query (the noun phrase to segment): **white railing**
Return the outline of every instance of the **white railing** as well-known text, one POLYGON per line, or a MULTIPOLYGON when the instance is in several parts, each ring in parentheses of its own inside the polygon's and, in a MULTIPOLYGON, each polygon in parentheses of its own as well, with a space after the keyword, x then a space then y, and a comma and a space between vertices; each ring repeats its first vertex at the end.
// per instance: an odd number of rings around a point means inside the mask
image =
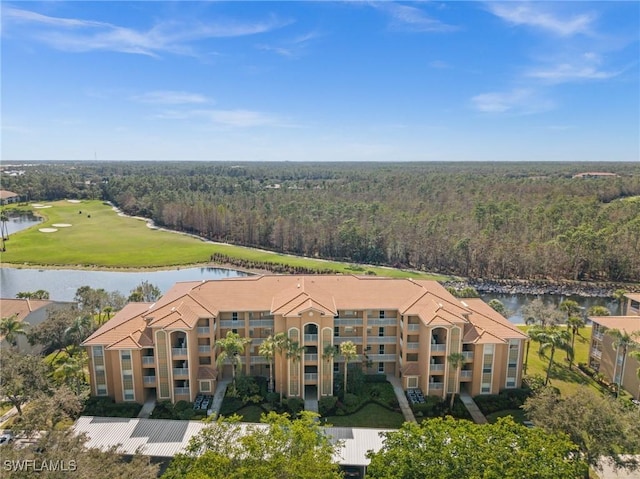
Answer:
POLYGON ((262 319, 258 320, 251 320, 249 321, 250 327, 263 327, 261 328, 268 327, 274 327, 274 320, 272 319, 262 319))
POLYGON ((419 331, 420 325, 420 324, 415 323, 417 324, 408 324, 407 326, 407 330, 410 331, 419 331))
POLYGON ((430 383, 429 384, 429 390, 439 390, 443 389, 444 383, 440 382, 432 382, 430 383))
POLYGON ((178 396, 183 395, 189 395, 190 393, 189 387, 178 387, 174 388, 174 395, 178 396))
POLYGON ((430 370, 433 371, 444 371, 445 367, 445 365, 443 364, 430 364, 430 370))
POLYGON ((143 356, 142 359, 142 364, 145 365, 155 365, 155 357, 153 356, 143 356))
POLYGON ((155 384, 156 380, 156 376, 143 376, 143 380, 144 384, 155 384))
POLYGON ((187 352, 187 348, 172 348, 172 354, 173 356, 184 355, 186 356, 188 354, 187 352))
POLYGON ((317 342, 318 340, 318 334, 304 334, 304 341, 307 342, 317 342))
POLYGON ((398 357, 394 354, 369 354, 368 357, 371 361, 378 362, 395 362, 397 358, 398 357))
POLYGON ((189 372, 189 369, 187 368, 173 368, 173 372, 174 376, 188 376, 189 372))
POLYGON ((461 371, 460 372, 460 378, 466 379, 468 378, 472 378, 473 372, 474 371, 468 370, 463 370, 461 371))
POLYGON ((367 341, 369 342, 367 343, 378 344, 395 344, 397 341, 397 336, 368 336, 367 341))
POLYGON ((473 359, 473 352, 471 351, 463 351, 462 354, 465 360, 465 361, 469 361, 473 359))
POLYGON ((209 353, 211 350, 211 345, 199 345, 198 347, 199 353, 209 353))
POLYGON ((269 364, 268 360, 265 357, 261 356, 252 356, 250 359, 250 364, 269 364))
POLYGON ((602 351, 600 350, 594 349, 593 351, 592 349, 591 356, 598 358, 599 359, 600 359, 602 355, 602 351))
POLYGON ((200 334, 210 334, 210 327, 206 326, 207 327, 198 327, 197 329, 197 333, 200 334))
POLYGON ((407 349, 410 350, 415 350, 419 349, 419 342, 407 342, 407 349))
POLYGON ((334 344, 338 344, 349 341, 353 342, 355 344, 360 344, 364 343, 362 337, 352 336, 341 336, 339 337, 335 337, 334 340, 334 344))
POLYGON ((244 328, 244 320, 222 320, 218 323, 220 323, 221 328, 244 328))
POLYGON ((304 380, 307 381, 317 381, 318 377, 318 373, 305 373, 304 376, 304 380))
POLYGON ((593 336, 596 340, 602 341, 604 337, 604 334, 601 332, 595 332, 594 331, 593 336))
POLYGON ((252 346, 254 346, 262 344, 266 338, 252 338, 251 342, 252 346))
POLYGON ((305 354, 304 356, 304 360, 307 361, 317 361, 318 359, 318 354, 305 354))
POLYGON ((446 344, 431 344, 431 351, 440 352, 442 352, 446 351, 446 344))
POLYGON ((363 325, 363 319, 361 318, 334 318, 334 326, 359 326, 363 325))
MULTIPOLYGON (((353 364, 363 360, 363 355, 357 355, 351 360, 350 360, 349 364, 353 364)), ((343 355, 339 354, 335 356, 334 361, 339 362, 345 362, 345 359, 343 355)))
POLYGON ((368 326, 393 326, 397 325, 397 318, 369 318, 367 321, 368 326))

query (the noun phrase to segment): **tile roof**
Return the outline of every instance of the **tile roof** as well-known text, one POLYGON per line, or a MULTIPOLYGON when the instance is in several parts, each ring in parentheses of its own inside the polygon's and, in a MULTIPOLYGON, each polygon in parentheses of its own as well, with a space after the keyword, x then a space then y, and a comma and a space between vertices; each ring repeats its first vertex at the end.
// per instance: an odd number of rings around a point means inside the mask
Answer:
MULTIPOLYGON (((636 332, 640 334, 640 316, 601 316, 599 317, 588 317, 591 321, 609 329, 617 329, 630 335, 636 332)), ((640 344, 640 336, 638 336, 634 339, 640 344)))
POLYGON ((461 301, 471 312, 469 316, 469 320, 473 327, 465 336, 464 342, 473 342, 478 344, 485 343, 505 342, 509 339, 525 339, 528 337, 522 331, 492 308, 480 298, 468 298, 461 301))
POLYGON ((32 312, 55 303, 54 301, 48 300, 18 299, 10 299, 0 298, 0 313, 2 317, 9 317, 17 315, 17 319, 21 321, 32 312))
POLYGON ((636 301, 640 302, 640 293, 627 293, 626 292, 625 297, 630 299, 636 301))
POLYGON ((86 339, 83 343, 84 346, 98 345, 102 345, 109 349, 139 349, 145 347, 152 347, 152 342, 144 315, 149 309, 152 303, 129 303, 111 319, 86 339))

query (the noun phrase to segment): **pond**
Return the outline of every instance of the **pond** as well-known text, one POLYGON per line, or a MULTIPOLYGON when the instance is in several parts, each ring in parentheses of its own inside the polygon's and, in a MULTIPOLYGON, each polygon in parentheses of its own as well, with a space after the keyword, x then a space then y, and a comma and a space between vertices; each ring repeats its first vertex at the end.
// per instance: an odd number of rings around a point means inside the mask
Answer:
POLYGON ((42 221, 42 219, 36 216, 30 215, 20 215, 16 216, 9 216, 6 225, 9 236, 17 232, 28 228, 32 226, 36 225, 42 221))

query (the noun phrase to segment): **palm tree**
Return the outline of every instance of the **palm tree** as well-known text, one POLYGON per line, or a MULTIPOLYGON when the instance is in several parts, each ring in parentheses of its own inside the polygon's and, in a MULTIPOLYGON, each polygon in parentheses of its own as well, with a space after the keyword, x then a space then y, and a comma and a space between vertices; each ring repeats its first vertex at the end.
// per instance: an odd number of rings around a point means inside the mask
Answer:
POLYGON ((559 309, 566 314, 567 319, 572 316, 577 316, 581 312, 581 308, 577 302, 573 300, 565 300, 559 305, 559 309))
POLYGON ((625 368, 627 355, 631 351, 637 349, 637 345, 634 340, 634 337, 640 336, 640 331, 630 333, 613 328, 606 331, 606 332, 613 340, 613 346, 616 351, 616 355, 614 367, 614 375, 613 379, 617 386, 616 391, 616 397, 618 397, 625 368), (621 370, 620 375, 617 374, 618 364, 618 359, 622 352, 621 370))
POLYGON ((282 403, 284 386, 283 385, 283 377, 282 370, 284 363, 284 355, 288 349, 289 343, 289 339, 285 332, 279 332, 273 337, 274 345, 274 349, 280 357, 280 370, 276 379, 277 380, 279 379, 280 384, 279 388, 280 398, 280 403, 282 403))
MULTIPOLYGON (((291 359, 294 369, 297 367, 305 350, 305 347, 300 345, 297 341, 289 341, 287 349, 287 358, 291 359)), ((300 391, 296 388, 296 395, 300 396, 300 391)), ((300 377, 296 376, 298 380, 298 382, 300 377)))
MULTIPOLYGON (((92 321, 90 316, 84 315, 80 315, 75 317, 71 325, 65 330, 65 334, 70 340, 73 346, 79 347, 83 340, 87 338, 91 332, 92 328, 92 321)), ((71 357, 73 354, 73 349, 68 347, 67 351, 71 357)))
POLYGON ((68 356, 57 366, 54 372, 54 378, 55 378, 68 386, 79 396, 83 388, 86 384, 85 365, 87 359, 86 355, 79 355, 74 357, 68 356))
POLYGON ((343 394, 346 395, 347 391, 347 384, 348 368, 349 362, 357 357, 357 348, 355 344, 351 341, 345 341, 340 344, 340 354, 344 357, 345 361, 344 382, 344 389, 343 394))
POLYGON ((559 329, 555 326, 550 328, 546 328, 538 333, 537 334, 537 340, 541 343, 540 351, 541 355, 545 350, 550 349, 549 365, 548 366, 545 381, 545 386, 548 384, 553 363, 553 359, 556 349, 561 349, 569 352, 570 355, 573 356, 573 351, 570 342, 570 335, 568 331, 559 329))
POLYGON ((269 378, 268 389, 270 393, 274 390, 273 377, 273 362, 275 355, 275 343, 273 338, 270 334, 260 345, 258 351, 260 355, 264 357, 268 361, 269 365, 269 378))
POLYGON ((236 332, 228 331, 225 338, 220 339, 216 341, 215 346, 220 350, 216 362, 219 367, 228 360, 231 362, 232 368, 232 391, 235 392, 236 384, 236 368, 242 364, 242 355, 244 351, 245 345, 251 342, 251 338, 245 338, 241 337, 236 332))
MULTIPOLYGON (((581 317, 577 316, 570 316, 567 320, 567 325, 571 332, 571 350, 574 350, 575 344, 575 336, 579 333, 579 329, 585 326, 585 321, 581 317)), ((569 361, 569 367, 571 370, 572 364, 572 357, 567 350, 567 358, 569 361)))
POLYGON ((588 316, 609 316, 610 312, 608 308, 604 306, 599 305, 595 305, 595 306, 590 307, 588 311, 588 316))
POLYGON ((454 409, 453 408, 456 392, 456 390, 459 384, 459 372, 462 365, 464 364, 465 358, 463 354, 458 352, 459 353, 452 353, 446 357, 451 367, 455 368, 456 372, 456 381, 455 385, 454 390, 451 397, 450 410, 454 409))
POLYGON ((335 346, 330 344, 327 344, 324 348, 323 350, 322 359, 328 363, 325 366, 327 371, 329 371, 331 366, 331 362, 333 359, 337 354, 337 350, 335 346))
POLYGON ((17 314, 0 319, 0 336, 4 336, 8 344, 13 348, 17 347, 18 336, 22 335, 22 336, 26 335, 26 329, 28 325, 19 320, 17 314))
POLYGON ((614 291, 613 295, 614 299, 618 302, 621 312, 620 315, 625 315, 626 296, 625 298, 625 296, 627 292, 622 289, 618 289, 614 291))
MULTIPOLYGON (((640 351, 636 350, 637 351, 630 351, 628 355, 634 358, 640 363, 640 351)), ((638 367, 636 371, 637 376, 640 381, 640 367, 638 367)), ((640 384, 638 390, 638 395, 637 399, 640 400, 640 384)))

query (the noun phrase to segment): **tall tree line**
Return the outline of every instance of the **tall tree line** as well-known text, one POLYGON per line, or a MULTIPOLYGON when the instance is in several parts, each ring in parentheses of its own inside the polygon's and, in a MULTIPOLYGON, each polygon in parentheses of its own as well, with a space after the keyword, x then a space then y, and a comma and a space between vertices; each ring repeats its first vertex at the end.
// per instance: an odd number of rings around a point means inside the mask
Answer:
POLYGON ((413 268, 484 278, 538 278, 623 281, 640 280, 640 165, 632 163, 326 163, 241 163, 163 162, 115 163, 51 163, 30 167, 24 176, 8 179, 3 187, 38 200, 66 197, 99 198, 113 202, 129 214, 150 217, 161 226, 195 233, 210 239, 303 255, 413 268), (594 178, 572 178, 575 174, 587 171, 615 172, 618 177, 594 178))

